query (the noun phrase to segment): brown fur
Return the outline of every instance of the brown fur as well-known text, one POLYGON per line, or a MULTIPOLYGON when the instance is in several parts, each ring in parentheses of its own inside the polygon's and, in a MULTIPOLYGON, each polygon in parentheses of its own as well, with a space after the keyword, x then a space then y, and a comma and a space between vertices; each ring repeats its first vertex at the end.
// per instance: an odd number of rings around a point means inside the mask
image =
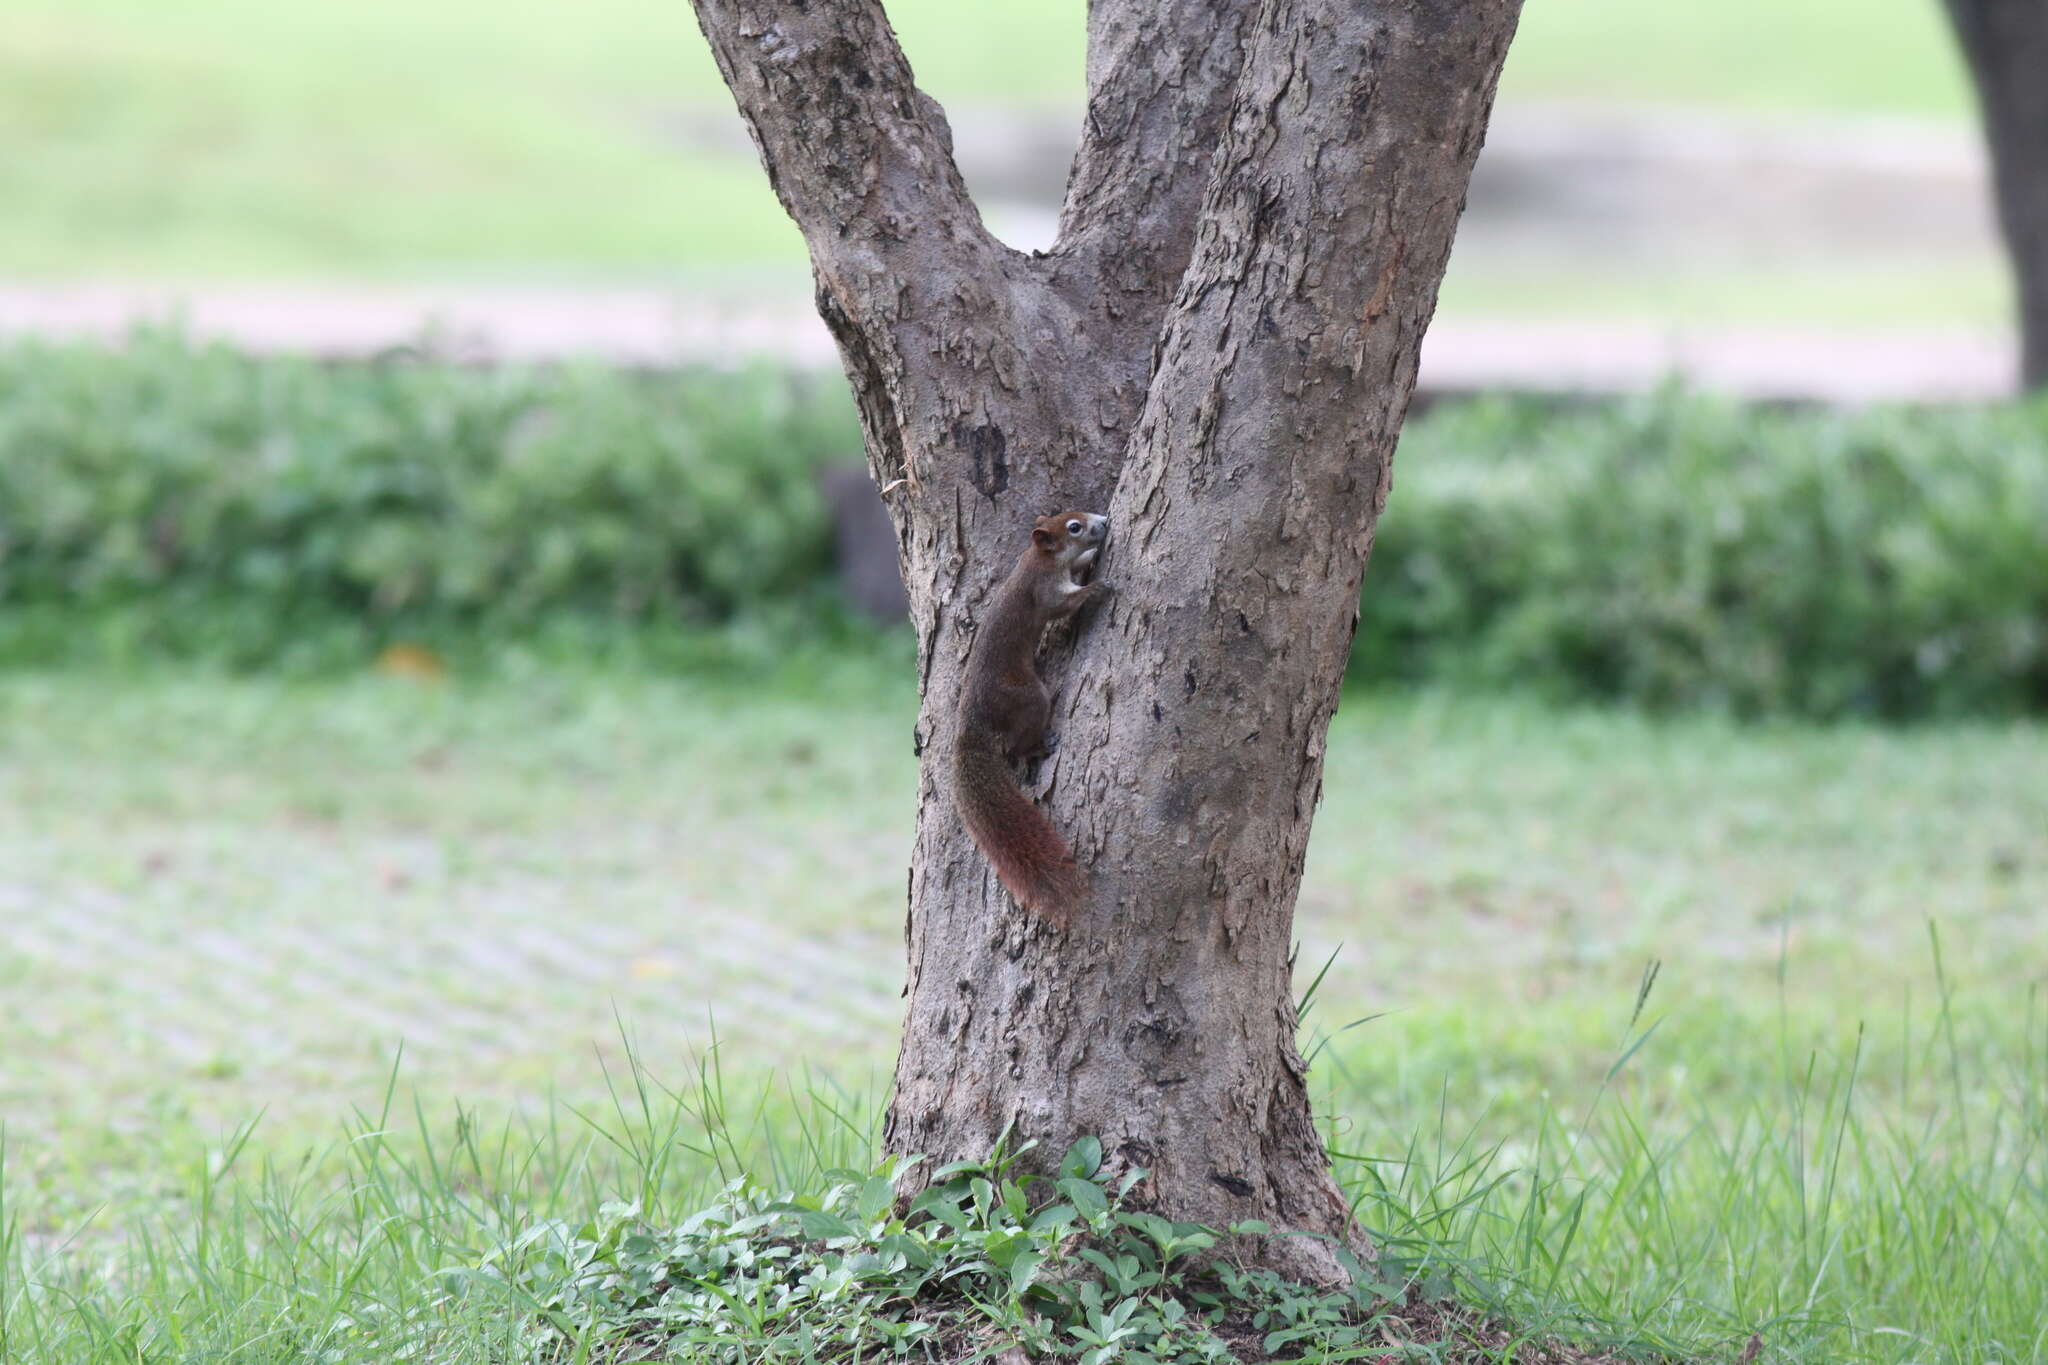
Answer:
POLYGON ((1033 527, 1032 540, 997 591, 971 648, 960 706, 954 770, 956 802, 967 830, 1004 885, 1023 907, 1064 928, 1087 893, 1088 881, 1066 842, 1018 787, 1009 763, 1045 755, 1051 696, 1036 667, 1036 651, 1046 625, 1075 613, 1101 586, 1079 581, 1090 573, 1107 533, 1107 520, 1093 514, 1067 513, 1041 518, 1033 527))

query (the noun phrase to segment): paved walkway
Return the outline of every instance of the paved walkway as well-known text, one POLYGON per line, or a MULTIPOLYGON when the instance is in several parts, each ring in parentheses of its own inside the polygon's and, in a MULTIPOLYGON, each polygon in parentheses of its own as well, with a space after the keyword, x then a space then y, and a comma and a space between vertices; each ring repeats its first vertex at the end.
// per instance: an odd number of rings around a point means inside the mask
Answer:
MULTIPOLYGON (((140 322, 179 320, 195 337, 221 339, 259 351, 359 359, 422 343, 455 360, 479 363, 593 359, 611 364, 652 368, 760 357, 811 368, 837 365, 833 343, 803 298, 723 300, 656 289, 293 287, 223 287, 192 290, 95 285, 29 286, 0 286, 0 339, 28 337, 118 339, 140 322)), ((2013 340, 2001 333, 1951 328, 1884 331, 1750 328, 1676 328, 1626 323, 1510 323, 1443 319, 1429 333, 1420 385, 1430 397, 1503 390, 1594 396, 1636 392, 1676 378, 1699 387, 1759 400, 1858 403, 1878 400, 1963 401, 2001 396, 2013 388, 2016 364, 2013 340)))

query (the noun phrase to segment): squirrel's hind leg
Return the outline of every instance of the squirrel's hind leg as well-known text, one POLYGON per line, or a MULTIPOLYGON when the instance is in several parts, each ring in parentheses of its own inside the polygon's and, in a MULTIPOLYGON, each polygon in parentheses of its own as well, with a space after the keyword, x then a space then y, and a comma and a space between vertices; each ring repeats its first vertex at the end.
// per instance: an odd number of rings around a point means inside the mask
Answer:
POLYGON ((1050 718, 1050 694, 1041 682, 1027 689, 1019 688, 1014 692, 1015 704, 1008 733, 1005 737, 1007 750, 1014 759, 1027 762, 1038 760, 1049 754, 1048 729, 1050 718))

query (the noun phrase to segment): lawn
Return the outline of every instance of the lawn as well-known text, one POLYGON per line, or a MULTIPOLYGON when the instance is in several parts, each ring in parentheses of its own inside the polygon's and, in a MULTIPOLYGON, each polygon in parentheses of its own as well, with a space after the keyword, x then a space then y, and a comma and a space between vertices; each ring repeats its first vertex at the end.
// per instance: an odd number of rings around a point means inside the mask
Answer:
MULTIPOLYGON (((474 0, 367 0, 344 6, 247 0, 10 0, 0 24, 0 268, 7 276, 208 277, 648 277, 699 283, 750 265, 801 291, 800 249, 743 142, 733 142, 730 110, 684 0, 537 0, 513 6, 474 0), (708 120, 724 136, 691 135, 708 120)), ((1509 66, 1501 119, 1529 101, 1618 99, 1797 113, 1965 116, 1968 97, 1934 0, 1811 0, 1796 6, 1680 0, 1533 0, 1509 66)), ((1080 0, 1018 0, 963 6, 940 0, 896 0, 889 8, 922 79, 940 98, 1039 105, 1075 99, 1083 60, 1080 0)), ((1745 289, 1739 270, 1704 294, 1745 289)), ((1965 289, 1995 294, 1997 280, 1970 280, 1965 289)), ((1749 282, 1750 293, 1778 296, 1778 285, 1749 282)))
MULTIPOLYGON (((436 1359, 509 1359, 518 1305, 457 1290, 462 1270, 553 1216, 580 1223, 606 1198, 638 1198, 650 1218, 679 1219, 740 1165, 796 1187, 869 1157, 899 1002, 903 862, 913 808, 910 695, 866 663, 800 683, 572 669, 517 660, 452 683, 385 677, 289 682, 181 671, 32 673, 0 679, 0 1357, 39 1360, 390 1359, 402 1341, 436 1359)), ((1338 719, 1301 915, 1301 987, 1335 953, 1305 1028, 1344 1176, 1374 1227, 1485 1266, 1476 1278, 1526 1318, 1571 1305, 1573 1331, 1672 1344, 1722 1359, 1760 1330, 1768 1361, 2048 1361, 2048 1027, 2039 921, 2048 896, 2048 730, 2036 724, 1892 730, 1646 718, 1427 694, 1351 698, 1338 719)))

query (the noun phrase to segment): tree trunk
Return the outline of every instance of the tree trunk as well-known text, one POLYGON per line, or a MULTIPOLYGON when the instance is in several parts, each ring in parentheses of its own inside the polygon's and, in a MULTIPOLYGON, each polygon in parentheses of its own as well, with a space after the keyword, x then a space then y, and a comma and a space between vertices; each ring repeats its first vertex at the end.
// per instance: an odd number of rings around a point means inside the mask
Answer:
POLYGON ((2048 0, 1948 0, 1948 8, 1975 81, 1992 162, 1999 217, 2015 271, 2022 342, 2022 378, 2026 388, 2048 387, 2048 0))
MULTIPOLYGON (((1292 914, 1372 532, 1390 486, 1391 455, 1520 0, 1094 0, 1090 10, 1089 111, 1054 250, 1027 257, 990 239, 960 184, 940 110, 917 90, 875 0, 695 0, 700 20, 781 197, 811 248, 820 309, 838 339, 862 414, 871 471, 890 499, 920 648, 920 810, 910 878, 908 1014, 886 1134, 891 1149, 945 1160, 983 1157, 1003 1137, 1037 1140, 1047 1163, 1079 1135, 1100 1135, 1111 1166, 1149 1170, 1138 1196, 1175 1217, 1221 1223, 1250 1219, 1363 1247, 1310 1111, 1291 991, 1292 914), (1100 574, 1116 591, 1048 645, 1060 747, 1031 784, 1093 878, 1092 900, 1062 935, 1012 905, 962 830, 951 801, 952 719, 978 612, 1043 512, 1108 510, 1112 534, 1100 574)), ((1278 1236, 1246 1249, 1283 1272, 1326 1281, 1338 1273, 1327 1242, 1278 1236)))

